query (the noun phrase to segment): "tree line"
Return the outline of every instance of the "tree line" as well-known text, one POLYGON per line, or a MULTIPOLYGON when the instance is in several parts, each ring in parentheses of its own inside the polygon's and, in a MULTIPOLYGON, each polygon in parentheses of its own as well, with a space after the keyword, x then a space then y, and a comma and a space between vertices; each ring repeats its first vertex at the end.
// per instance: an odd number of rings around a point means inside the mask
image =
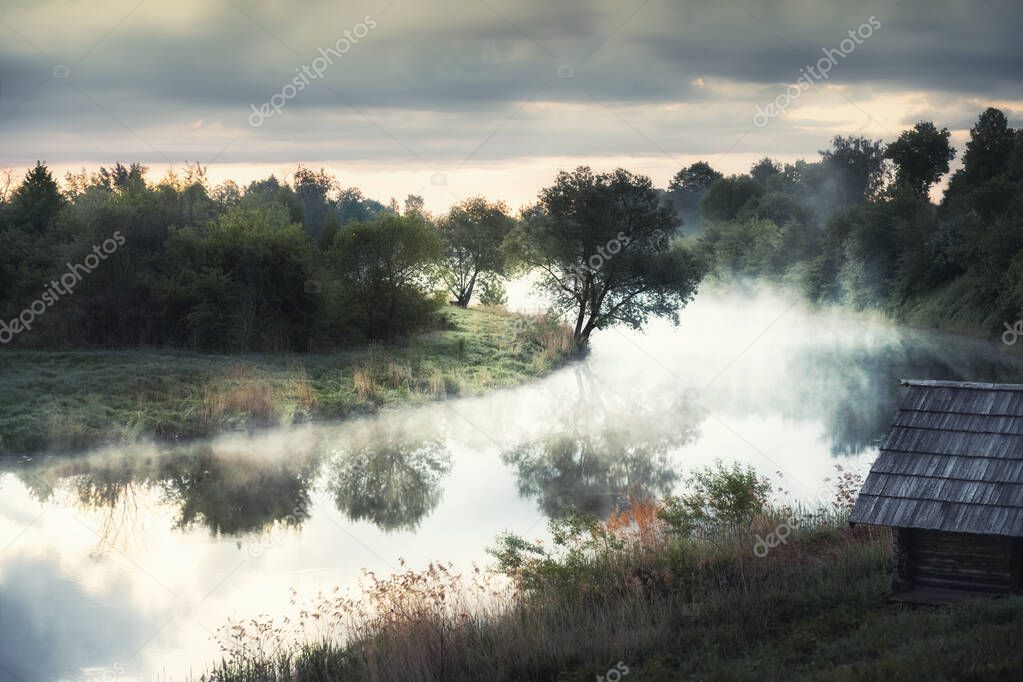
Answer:
POLYGON ((0 194, 0 341, 7 347, 174 347, 221 352, 328 350, 377 341, 394 341, 440 324, 437 312, 446 302, 464 307, 474 300, 492 306, 506 303, 505 278, 535 269, 560 313, 571 313, 577 347, 582 350, 594 330, 613 324, 639 325, 649 314, 672 316, 692 295, 701 272, 694 256, 671 247, 670 240, 679 223, 649 179, 622 170, 598 175, 586 168, 564 173, 521 216, 513 216, 505 204, 471 196, 436 218, 424 210, 422 198, 411 194, 401 207, 394 199, 386 206, 344 186, 328 173, 300 167, 288 182, 272 176, 241 188, 230 180, 212 188, 201 165, 191 165, 154 183, 147 180, 147 168, 136 163, 67 174, 62 185, 40 161, 17 186, 0 194))
POLYGON ((923 120, 888 144, 862 137, 836 137, 818 160, 782 164, 765 157, 746 174, 724 177, 705 163, 697 163, 676 175, 669 192, 678 207, 703 227, 700 250, 720 278, 748 275, 794 285, 812 301, 842 303, 858 309, 879 308, 910 322, 989 333, 1001 331, 1005 323, 1023 319, 1023 129, 1011 129, 1003 111, 989 107, 976 120, 962 154, 962 166, 953 173, 939 203, 930 201, 931 188, 947 173, 958 152, 950 145, 950 131, 923 120))
POLYGON ((1011 129, 1002 111, 987 109, 980 116, 939 205, 928 196, 956 156, 948 131, 924 120, 891 142, 839 135, 817 160, 782 164, 765 157, 746 173, 725 177, 704 161, 682 168, 662 191, 647 177, 621 169, 599 174, 586 166, 562 172, 515 216, 504 203, 471 196, 440 216, 429 215, 418 195, 383 205, 324 172, 300 167, 287 181, 271 176, 242 188, 229 180, 213 187, 199 164, 152 183, 139 163, 70 174, 59 184, 44 163, 37 163, 19 184, 0 182, 0 337, 1 347, 174 347, 221 352, 330 350, 369 342, 398 340, 438 324, 442 305, 504 304, 506 278, 531 272, 558 315, 572 326, 577 347, 583 349, 594 331, 616 325, 640 327, 651 315, 675 320, 708 271, 720 278, 750 276, 788 282, 814 301, 883 308, 912 321, 994 331, 1023 316, 1023 132, 1011 129))

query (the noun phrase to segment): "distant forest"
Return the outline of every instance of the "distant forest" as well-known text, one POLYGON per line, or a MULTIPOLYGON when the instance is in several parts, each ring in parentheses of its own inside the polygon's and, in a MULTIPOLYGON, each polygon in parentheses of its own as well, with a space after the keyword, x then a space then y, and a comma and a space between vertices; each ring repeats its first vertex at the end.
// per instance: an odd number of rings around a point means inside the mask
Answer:
MULTIPOLYGON (((300 167, 289 180, 272 177, 241 187, 229 181, 211 188, 200 165, 151 183, 140 163, 69 174, 59 184, 44 163, 37 163, 20 182, 0 183, 0 347, 116 347, 167 346, 214 351, 309 351, 400 338, 436 324, 436 310, 448 300, 463 306, 473 299, 496 305, 504 302, 503 277, 513 274, 516 258, 509 246, 538 235, 535 206, 514 218, 504 204, 477 197, 458 204, 446 216, 430 217, 417 195, 385 206, 327 174, 300 167)), ((781 164, 765 157, 746 174, 724 177, 704 161, 683 169, 655 196, 680 219, 661 220, 674 231, 675 246, 695 255, 714 278, 757 277, 788 283, 813 301, 882 309, 906 321, 990 334, 1023 317, 1023 130, 1011 129, 1003 112, 991 108, 981 114, 938 206, 928 196, 956 156, 948 130, 923 121, 891 142, 838 136, 818 160, 781 164)), ((645 198, 650 179, 629 175, 619 184, 645 198)), ((607 240, 589 244, 585 237, 580 261, 584 266, 607 240)), ((559 223, 590 220, 584 214, 559 214, 559 223)), ((557 197, 557 185, 546 192, 548 209, 557 197)), ((585 277, 611 277, 612 266, 585 277)))
POLYGON ((781 165, 764 158, 746 174, 723 178, 706 164, 695 164, 676 175, 669 191, 684 218, 702 226, 701 249, 711 261, 717 277, 754 276, 791 284, 813 301, 844 304, 857 309, 882 309, 900 321, 991 335, 1023 318, 1023 129, 1013 131, 1002 111, 990 107, 979 116, 964 150, 961 167, 952 176, 938 206, 929 200, 930 189, 946 174, 958 151, 949 145, 950 131, 922 121, 890 143, 858 137, 836 137, 818 161, 781 165))

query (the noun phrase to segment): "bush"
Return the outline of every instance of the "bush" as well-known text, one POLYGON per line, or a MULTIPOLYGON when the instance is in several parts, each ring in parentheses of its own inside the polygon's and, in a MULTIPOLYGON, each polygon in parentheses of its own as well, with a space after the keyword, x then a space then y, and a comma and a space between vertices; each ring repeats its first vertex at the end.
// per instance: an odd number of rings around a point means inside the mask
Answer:
POLYGON ((369 340, 384 340, 407 335, 422 329, 432 322, 438 307, 437 299, 431 296, 429 271, 433 262, 440 256, 441 244, 438 235, 418 216, 388 215, 369 223, 349 225, 339 233, 328 253, 328 268, 335 276, 325 289, 330 304, 328 333, 340 342, 359 342, 369 340))
POLYGON ((687 536, 698 530, 708 530, 719 526, 734 527, 748 524, 766 509, 771 486, 768 480, 762 477, 750 466, 743 466, 736 462, 727 467, 717 460, 713 467, 708 467, 693 473, 688 480, 689 491, 679 496, 668 496, 658 516, 678 535, 687 536))

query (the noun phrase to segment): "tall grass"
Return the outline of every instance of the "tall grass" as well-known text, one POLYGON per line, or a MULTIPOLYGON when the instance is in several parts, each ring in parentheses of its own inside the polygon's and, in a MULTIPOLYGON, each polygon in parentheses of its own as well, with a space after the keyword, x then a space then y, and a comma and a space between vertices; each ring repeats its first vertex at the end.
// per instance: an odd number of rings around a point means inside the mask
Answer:
POLYGON ((266 618, 222 630, 226 658, 203 678, 212 681, 370 680, 375 682, 445 680, 593 680, 615 668, 638 680, 719 679, 723 680, 804 679, 1021 679, 1023 662, 1017 646, 1023 631, 1023 609, 1019 601, 961 604, 950 610, 905 610, 885 604, 891 537, 886 530, 847 526, 854 475, 841 475, 835 501, 810 508, 767 503, 767 484, 748 469, 719 467, 694 476, 684 495, 659 501, 638 497, 603 521, 577 514, 552 522, 552 545, 546 546, 512 535, 502 536, 493 551, 497 572, 461 576, 442 564, 381 579, 369 573, 361 596, 323 596, 302 610, 297 627, 283 627, 266 618))
POLYGON ((272 383, 251 368, 243 365, 234 365, 222 375, 204 385, 200 413, 200 423, 207 426, 219 426, 236 417, 241 417, 250 425, 269 425, 277 422, 278 414, 278 403, 272 383))
POLYGON ((635 672, 646 662, 678 650, 681 642, 700 647, 699 654, 738 652, 777 619, 776 607, 799 588, 821 601, 854 585, 862 592, 864 584, 880 600, 889 539, 882 533, 853 531, 823 522, 800 528, 784 547, 760 560, 753 555, 756 537, 792 520, 790 509, 767 509, 749 523, 700 540, 676 538, 658 513, 663 507, 648 500, 638 500, 604 522, 577 520, 555 530, 557 549, 545 549, 509 535, 495 551, 509 583, 494 575, 474 573, 469 581, 440 565, 383 579, 372 576, 362 598, 330 597, 304 609, 305 619, 299 628, 286 633, 264 620, 233 631, 226 660, 205 678, 224 682, 238 680, 499 680, 590 679, 623 660, 635 672), (714 632, 713 647, 705 639, 714 632))

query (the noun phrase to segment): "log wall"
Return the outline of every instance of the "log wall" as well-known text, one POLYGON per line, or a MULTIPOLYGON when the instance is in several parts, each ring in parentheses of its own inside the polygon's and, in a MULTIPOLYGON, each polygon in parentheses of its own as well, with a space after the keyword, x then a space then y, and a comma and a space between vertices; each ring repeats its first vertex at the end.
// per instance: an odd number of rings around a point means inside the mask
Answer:
POLYGON ((999 593, 1008 593, 1020 590, 1021 558, 1020 541, 1014 538, 911 529, 898 529, 893 585, 896 577, 907 584, 902 587, 947 589, 999 593))

